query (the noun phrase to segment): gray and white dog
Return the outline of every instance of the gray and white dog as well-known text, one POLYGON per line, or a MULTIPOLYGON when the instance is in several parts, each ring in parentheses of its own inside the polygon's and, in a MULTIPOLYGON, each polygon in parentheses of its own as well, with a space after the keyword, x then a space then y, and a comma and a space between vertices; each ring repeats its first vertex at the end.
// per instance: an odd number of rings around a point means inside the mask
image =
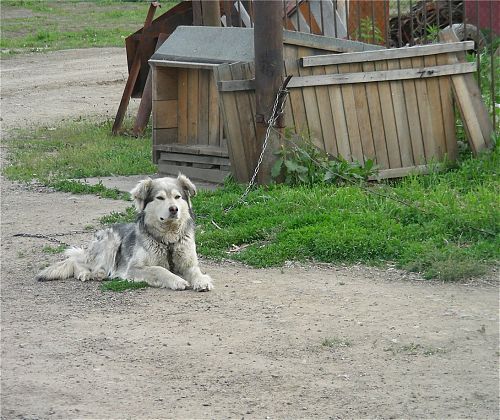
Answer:
POLYGON ((57 263, 41 271, 35 278, 40 281, 74 278, 84 281, 89 280, 102 280, 108 278, 119 278, 137 282, 144 281, 152 286, 180 290, 188 288, 198 291, 208 291, 213 288, 212 279, 200 271, 196 251, 194 222, 190 198, 196 194, 196 186, 185 176, 181 174, 176 178, 144 179, 131 192, 138 214, 136 223, 118 224, 97 232, 93 240, 86 249, 80 248, 70 248, 65 252, 66 260, 57 263))

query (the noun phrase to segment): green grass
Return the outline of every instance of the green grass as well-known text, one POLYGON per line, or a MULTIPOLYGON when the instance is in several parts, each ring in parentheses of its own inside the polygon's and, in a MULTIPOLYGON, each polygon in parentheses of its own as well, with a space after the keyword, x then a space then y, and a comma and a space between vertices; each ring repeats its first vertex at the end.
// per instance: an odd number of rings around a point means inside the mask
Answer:
POLYGON ((119 279, 112 279, 103 282, 100 287, 101 291, 105 291, 122 292, 128 290, 132 290, 146 288, 150 286, 145 282, 135 282, 119 279))
POLYGON ((142 138, 111 135, 111 127, 109 122, 97 123, 84 121, 67 124, 52 128, 43 127, 35 130, 19 130, 4 142, 8 145, 9 163, 3 169, 3 174, 12 180, 27 182, 35 179, 58 190, 78 194, 95 194, 105 198, 128 199, 128 195, 117 190, 109 189, 101 184, 91 186, 74 180, 94 177, 156 173, 156 166, 151 163, 151 138, 150 131, 142 138))
MULTIPOLYGON (((144 22, 149 6, 149 2, 135 2, 115 0, 60 1, 54 0, 2 0, 2 36, 0 40, 0 49, 3 54, 9 54, 30 51, 43 51, 73 48, 102 47, 114 46, 123 47, 125 37, 141 28, 144 22)), ((155 16, 162 14, 178 2, 174 1, 162 1, 162 8, 157 11, 155 16)))
POLYGON ((56 247, 49 246, 45 246, 42 250, 43 252, 49 254, 59 254, 64 252, 67 248, 65 245, 60 245, 56 247))
POLYGON ((321 345, 325 347, 332 348, 352 347, 352 343, 350 340, 342 338, 334 337, 332 338, 326 338, 322 341, 321 345))

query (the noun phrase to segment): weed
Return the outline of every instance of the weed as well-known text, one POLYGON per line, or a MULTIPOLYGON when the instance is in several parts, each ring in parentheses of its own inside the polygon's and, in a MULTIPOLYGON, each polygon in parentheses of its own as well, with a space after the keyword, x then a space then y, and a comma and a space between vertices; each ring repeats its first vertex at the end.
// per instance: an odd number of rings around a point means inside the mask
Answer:
POLYGON ((342 338, 334 337, 332 338, 326 338, 322 341, 321 345, 325 347, 332 348, 337 348, 350 347, 352 346, 352 342, 350 340, 342 338))
POLYGON ((411 342, 413 343, 401 345, 391 345, 383 350, 390 352, 394 355, 403 353, 409 355, 415 355, 432 356, 438 354, 442 354, 447 352, 445 348, 430 346, 411 342))
POLYGON ((271 175, 276 179, 283 177, 286 184, 291 185, 298 185, 302 184, 311 185, 319 183, 326 183, 341 184, 364 180, 375 173, 374 161, 368 159, 364 165, 361 165, 357 162, 352 163, 348 162, 340 156, 336 158, 329 155, 325 152, 314 145, 310 138, 302 135, 298 135, 289 130, 286 130, 285 137, 285 144, 276 153, 279 157, 272 169, 271 175))
POLYGON ((134 221, 137 215, 133 206, 129 206, 124 212, 112 212, 110 215, 104 216, 100 219, 100 222, 105 225, 121 223, 129 223, 134 221))
POLYGON ((64 245, 60 245, 56 247, 48 246, 43 247, 42 250, 44 253, 51 254, 57 254, 61 253, 65 251, 67 247, 64 245))
POLYGON ((140 289, 150 287, 146 282, 136 282, 125 280, 120 279, 116 279, 111 279, 103 282, 100 287, 101 291, 105 291, 122 292, 128 290, 140 289))

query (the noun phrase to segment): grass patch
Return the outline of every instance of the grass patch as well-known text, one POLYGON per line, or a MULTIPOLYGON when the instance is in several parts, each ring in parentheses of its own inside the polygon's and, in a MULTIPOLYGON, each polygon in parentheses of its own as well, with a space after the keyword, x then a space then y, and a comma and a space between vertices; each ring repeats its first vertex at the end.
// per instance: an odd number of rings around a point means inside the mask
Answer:
POLYGON ((443 348, 430 346, 411 342, 413 343, 396 346, 392 345, 389 347, 384 349, 384 351, 392 352, 393 355, 400 354, 414 355, 433 356, 438 354, 442 354, 447 352, 447 350, 443 348))
POLYGON ((105 291, 122 292, 128 290, 132 290, 146 288, 150 286, 145 282, 134 282, 126 280, 118 279, 112 279, 103 282, 100 287, 101 291, 105 291))
POLYGON ((478 158, 467 158, 456 168, 444 173, 408 177, 400 181, 373 185, 367 190, 358 185, 340 187, 323 185, 291 188, 283 185, 257 188, 250 193, 245 204, 239 204, 227 213, 223 210, 238 201, 243 187, 231 184, 218 191, 200 193, 193 201, 198 220, 198 249, 201 254, 217 259, 230 258, 258 267, 279 266, 288 260, 317 261, 336 263, 362 263, 379 266, 393 261, 398 267, 423 273, 425 277, 451 281, 482 274, 498 260, 500 245, 498 237, 500 216, 498 202, 500 190, 498 180, 499 154, 498 150, 478 158), (234 244, 238 246, 249 245, 236 252, 228 252, 234 244))
POLYGON ((334 337, 332 338, 325 338, 322 342, 321 344, 323 347, 334 348, 352 347, 352 343, 350 340, 342 338, 334 337))
POLYGON ((64 252, 67 248, 65 245, 60 245, 56 247, 48 246, 43 247, 42 250, 44 253, 51 254, 59 254, 64 252))
POLYGON ((62 191, 89 193, 98 193, 104 196, 118 196, 117 192, 110 193, 102 184, 92 187, 66 180, 80 178, 156 173, 156 167, 151 160, 151 134, 149 130, 145 136, 139 139, 123 135, 119 136, 112 136, 110 122, 99 123, 85 121, 52 127, 44 127, 33 130, 18 130, 6 142, 9 154, 9 164, 4 167, 3 172, 9 179, 26 182, 35 179, 62 191))
MULTIPOLYGON (((44 51, 74 48, 124 46, 125 37, 138 30, 143 25, 149 6, 148 2, 134 2, 114 0, 60 1, 54 0, 2 0, 2 36, 0 40, 0 49, 3 54, 10 54, 31 51, 44 51)), ((156 16, 160 15, 179 2, 175 1, 162 1, 162 7, 156 16)))
POLYGON ((100 219, 101 224, 106 224, 129 223, 135 221, 136 215, 135 209, 132 205, 123 212, 112 212, 111 214, 104 216, 100 219))

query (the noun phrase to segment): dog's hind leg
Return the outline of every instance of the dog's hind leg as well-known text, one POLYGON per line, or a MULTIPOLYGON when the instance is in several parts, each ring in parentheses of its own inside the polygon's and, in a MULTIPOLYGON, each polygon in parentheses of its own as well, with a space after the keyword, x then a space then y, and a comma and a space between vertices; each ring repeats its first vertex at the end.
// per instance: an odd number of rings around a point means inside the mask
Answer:
POLYGON ((74 277, 83 281, 90 279, 90 271, 86 263, 86 255, 84 250, 80 248, 70 248, 64 253, 68 258, 65 260, 52 265, 41 271, 35 278, 38 281, 62 280, 74 277))

